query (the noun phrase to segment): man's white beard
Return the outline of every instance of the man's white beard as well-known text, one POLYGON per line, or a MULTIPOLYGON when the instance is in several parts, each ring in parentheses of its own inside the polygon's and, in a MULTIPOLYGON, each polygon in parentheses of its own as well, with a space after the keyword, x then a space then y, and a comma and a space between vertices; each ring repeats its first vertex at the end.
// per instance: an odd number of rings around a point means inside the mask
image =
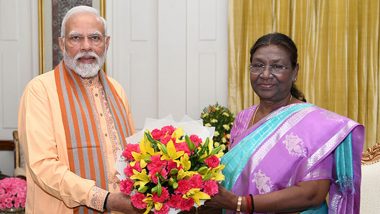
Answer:
POLYGON ((71 58, 64 49, 63 53, 63 58, 65 65, 83 78, 88 78, 96 76, 101 68, 105 61, 106 55, 106 48, 102 56, 98 56, 95 52, 92 51, 88 52, 79 52, 75 57, 71 58), (77 60, 81 57, 94 57, 96 60, 96 62, 90 64, 82 63, 81 63, 77 60))

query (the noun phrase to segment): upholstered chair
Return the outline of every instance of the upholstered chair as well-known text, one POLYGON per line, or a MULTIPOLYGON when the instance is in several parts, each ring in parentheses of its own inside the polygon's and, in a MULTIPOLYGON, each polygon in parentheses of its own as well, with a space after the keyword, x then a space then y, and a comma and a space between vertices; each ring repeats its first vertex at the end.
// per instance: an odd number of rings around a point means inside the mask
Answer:
POLYGON ((368 148, 363 154, 362 159, 362 172, 361 193, 361 198, 360 213, 367 214, 380 214, 380 144, 377 144, 372 147, 368 148))

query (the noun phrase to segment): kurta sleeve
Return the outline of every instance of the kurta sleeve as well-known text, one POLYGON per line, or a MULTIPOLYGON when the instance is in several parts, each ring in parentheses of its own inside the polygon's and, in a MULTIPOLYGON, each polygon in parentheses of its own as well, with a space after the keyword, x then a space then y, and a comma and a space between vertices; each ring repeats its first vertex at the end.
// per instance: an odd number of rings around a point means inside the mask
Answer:
MULTIPOLYGON (((102 211, 104 201, 107 191, 96 187, 95 181, 82 178, 69 170, 68 164, 58 152, 58 147, 62 147, 61 143, 56 139, 57 135, 64 134, 64 130, 55 130, 56 126, 53 124, 57 122, 53 120, 53 109, 49 94, 53 89, 46 86, 40 78, 36 78, 29 83, 26 88, 20 102, 19 117, 19 132, 20 140, 24 147, 27 168, 34 182, 42 189, 56 198, 61 200, 69 207, 73 207, 83 205, 102 211)), ((53 107, 59 108, 59 103, 53 107)))

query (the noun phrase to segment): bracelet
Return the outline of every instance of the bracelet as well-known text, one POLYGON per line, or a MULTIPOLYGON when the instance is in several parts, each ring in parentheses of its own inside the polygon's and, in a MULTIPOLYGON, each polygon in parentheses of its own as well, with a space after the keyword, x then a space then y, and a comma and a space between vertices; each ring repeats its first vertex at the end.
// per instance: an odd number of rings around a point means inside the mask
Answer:
POLYGON ((110 194, 110 192, 108 192, 105 198, 103 206, 103 210, 107 210, 107 203, 108 197, 110 194))
POLYGON ((252 203, 251 202, 251 198, 248 194, 248 196, 245 196, 246 201, 246 205, 247 213, 252 213, 252 209, 251 205, 252 203))
POLYGON ((254 202, 253 195, 252 194, 248 195, 250 196, 251 202, 251 213, 253 214, 254 210, 254 202))
POLYGON ((241 209, 242 200, 242 196, 238 196, 238 198, 236 212, 240 213, 241 209))

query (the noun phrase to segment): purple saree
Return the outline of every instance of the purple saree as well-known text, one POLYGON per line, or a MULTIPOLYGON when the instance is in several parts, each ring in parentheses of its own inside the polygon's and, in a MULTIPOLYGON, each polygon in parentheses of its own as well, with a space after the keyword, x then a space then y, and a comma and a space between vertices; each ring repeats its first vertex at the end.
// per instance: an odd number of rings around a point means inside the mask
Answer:
MULTIPOLYGON (((301 103, 283 107, 273 112, 251 127, 247 127, 257 105, 244 110, 237 115, 231 133, 231 149, 221 160, 226 166, 224 172, 226 179, 223 185, 237 195, 263 194, 283 189, 302 181, 325 179, 331 179, 329 198, 328 213, 359 213, 360 203, 360 186, 361 174, 360 167, 362 150, 364 138, 364 127, 352 120, 307 103, 301 103)), ((327 213, 326 205, 302 212, 305 213, 327 213)))

